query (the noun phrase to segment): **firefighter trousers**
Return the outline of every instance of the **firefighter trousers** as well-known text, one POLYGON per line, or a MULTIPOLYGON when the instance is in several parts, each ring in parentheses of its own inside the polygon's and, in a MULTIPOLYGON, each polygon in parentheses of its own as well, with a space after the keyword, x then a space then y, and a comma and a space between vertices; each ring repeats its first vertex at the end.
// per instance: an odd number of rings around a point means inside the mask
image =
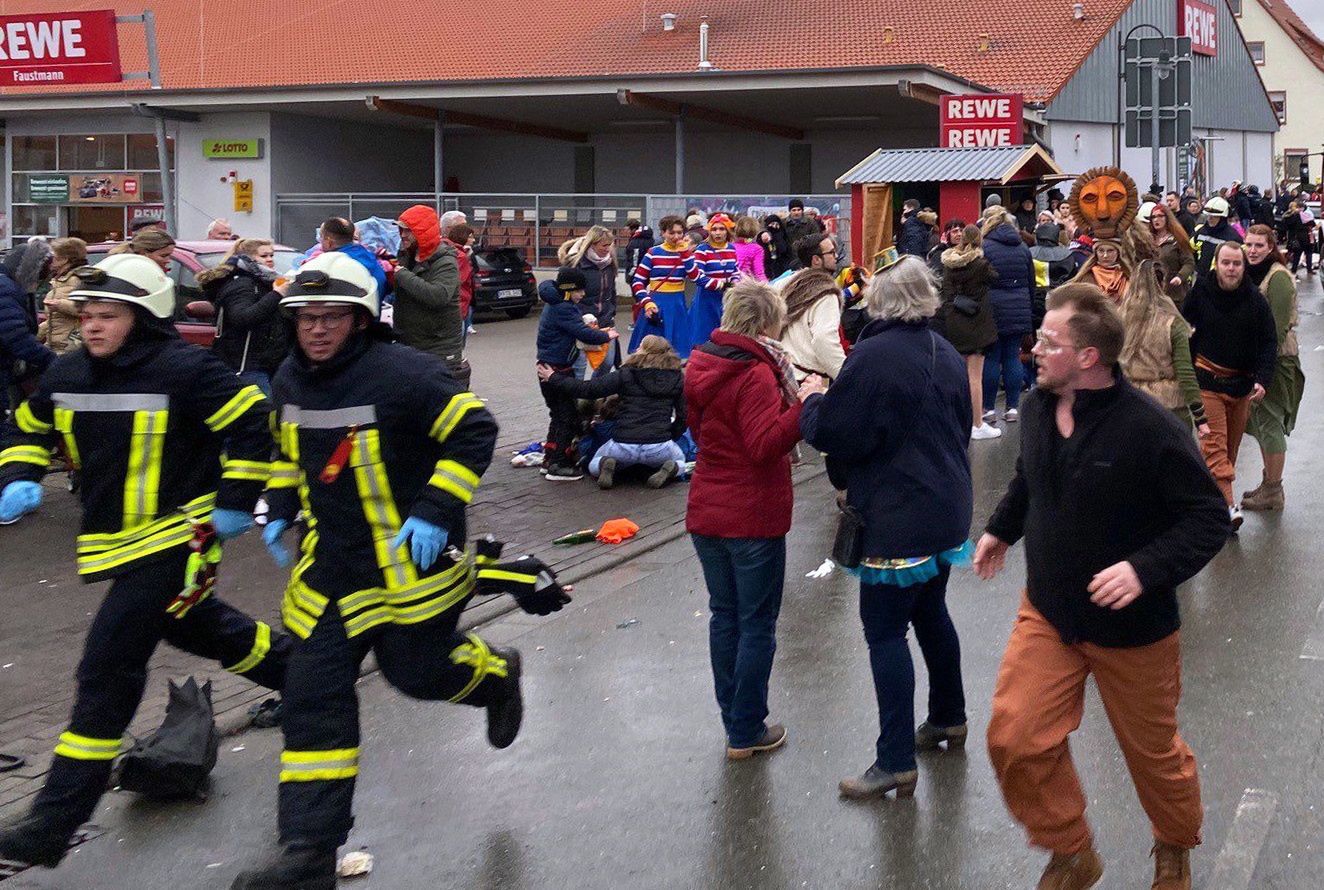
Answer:
POLYGON ((282 722, 285 744, 281 759, 279 802, 280 843, 300 847, 333 848, 344 843, 353 824, 352 803, 359 758, 360 730, 356 686, 361 662, 371 650, 385 679, 397 690, 414 699, 452 701, 482 708, 511 694, 505 659, 475 634, 456 632, 465 599, 433 618, 414 625, 386 623, 349 639, 335 601, 330 602, 307 639, 296 641, 288 666, 282 722))
POLYGON ((68 729, 59 738, 49 775, 32 811, 55 831, 72 832, 90 817, 107 785, 114 759, 123 748, 122 738, 144 694, 149 659, 161 641, 204 658, 215 660, 228 670, 275 691, 282 689, 292 640, 213 596, 201 601, 179 619, 167 613, 168 604, 184 589, 188 551, 180 547, 164 560, 138 566, 115 578, 91 624, 76 675, 77 693, 68 729))

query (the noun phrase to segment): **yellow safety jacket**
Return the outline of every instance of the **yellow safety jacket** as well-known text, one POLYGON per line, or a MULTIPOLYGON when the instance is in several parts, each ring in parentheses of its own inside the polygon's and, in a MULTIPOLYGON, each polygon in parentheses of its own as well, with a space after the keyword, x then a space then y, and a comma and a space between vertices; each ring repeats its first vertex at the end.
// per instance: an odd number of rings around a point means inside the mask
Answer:
POLYGON ((462 549, 466 538, 465 511, 493 455, 497 423, 476 396, 460 388, 439 359, 401 345, 379 342, 366 333, 355 338, 332 362, 311 368, 297 351, 272 381, 279 426, 279 451, 269 487, 270 518, 292 519, 301 508, 310 526, 286 593, 282 617, 289 632, 306 639, 331 600, 336 601, 350 638, 385 623, 415 624, 436 616, 473 595, 477 572, 472 555, 458 560, 443 556, 428 572, 417 570, 407 546, 391 547, 405 519, 412 515, 447 529, 449 541, 462 549))
POLYGON ((15 480, 40 481, 58 442, 81 473, 82 526, 77 539, 77 562, 79 575, 88 583, 115 576, 146 561, 160 559, 190 542, 193 523, 207 520, 216 507, 251 511, 271 472, 270 404, 257 387, 243 384, 226 365, 206 350, 155 330, 131 342, 110 359, 92 360, 83 349, 67 353, 46 369, 36 393, 13 412, 0 439, 0 488, 15 480))

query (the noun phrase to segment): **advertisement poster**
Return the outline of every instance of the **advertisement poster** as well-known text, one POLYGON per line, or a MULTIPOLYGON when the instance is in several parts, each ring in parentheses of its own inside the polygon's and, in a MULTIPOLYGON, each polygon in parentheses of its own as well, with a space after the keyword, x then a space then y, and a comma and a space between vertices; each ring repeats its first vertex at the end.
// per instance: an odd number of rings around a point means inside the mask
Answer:
POLYGON ((141 180, 139 174, 115 174, 105 173, 83 174, 69 175, 69 202, 75 204, 103 204, 136 203, 141 200, 141 180))

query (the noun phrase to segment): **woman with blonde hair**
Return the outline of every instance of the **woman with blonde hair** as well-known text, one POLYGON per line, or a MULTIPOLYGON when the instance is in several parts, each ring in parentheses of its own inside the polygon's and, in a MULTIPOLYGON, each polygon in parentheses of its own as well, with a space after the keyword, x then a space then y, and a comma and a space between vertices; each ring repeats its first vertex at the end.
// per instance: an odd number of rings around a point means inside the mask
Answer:
POLYGON ((539 377, 551 387, 577 398, 594 400, 614 395, 620 396, 612 437, 600 447, 590 461, 588 469, 603 490, 614 487, 616 471, 633 466, 643 466, 655 471, 646 480, 650 488, 659 488, 678 476, 685 461, 684 453, 676 441, 685 431, 687 422, 683 390, 684 384, 680 358, 663 337, 651 334, 642 340, 638 350, 626 359, 619 370, 587 381, 555 374, 550 366, 539 366, 539 377))
POLYGON ((87 243, 80 238, 69 237, 55 240, 51 244, 53 255, 50 271, 50 287, 43 300, 47 317, 45 323, 45 341, 51 350, 59 356, 80 343, 79 329, 79 307, 68 297, 80 280, 71 272, 87 263, 87 243))
POLYGON ((586 276, 585 298, 579 304, 582 313, 595 315, 598 326, 605 329, 615 327, 617 296, 616 286, 619 270, 617 264, 615 234, 609 229, 600 225, 593 225, 579 238, 572 241, 566 251, 566 259, 561 265, 580 269, 586 276))
POLYGON ((967 729, 958 635, 944 602, 951 566, 968 559, 974 488, 967 451, 971 430, 971 403, 966 363, 953 347, 928 328, 940 302, 925 261, 906 255, 892 267, 874 276, 864 295, 872 321, 866 325, 832 388, 824 396, 807 398, 800 423, 806 442, 825 453, 829 477, 835 488, 845 491, 845 508, 861 519, 862 539, 856 564, 842 566, 860 581, 860 612, 877 699, 880 726, 873 762, 861 775, 844 778, 839 785, 840 794, 852 799, 877 798, 893 790, 899 798, 913 795, 917 782, 916 750, 963 747, 967 729), (912 624, 930 677, 927 720, 914 726, 915 671, 905 635, 912 624))
POLYGON ((242 239, 235 242, 225 259, 215 267, 197 274, 197 280, 207 298, 216 308, 216 338, 211 349, 242 378, 270 394, 270 380, 288 352, 288 340, 278 304, 288 285, 275 287, 274 244, 267 239, 242 239))
POLYGON ((154 261, 168 274, 172 257, 176 242, 168 233, 158 229, 142 229, 133 235, 131 239, 111 249, 110 254, 131 253, 146 256, 154 261))

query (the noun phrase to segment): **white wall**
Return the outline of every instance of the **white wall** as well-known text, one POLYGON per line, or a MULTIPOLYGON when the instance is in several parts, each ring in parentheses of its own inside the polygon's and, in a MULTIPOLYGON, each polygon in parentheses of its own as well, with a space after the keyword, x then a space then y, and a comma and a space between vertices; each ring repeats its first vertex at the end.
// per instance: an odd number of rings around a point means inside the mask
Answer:
POLYGON ((272 213, 274 194, 271 172, 273 162, 269 114, 264 112, 207 114, 197 123, 183 122, 176 125, 176 205, 178 209, 178 239, 187 240, 204 238, 212 219, 228 218, 235 233, 242 236, 270 237, 272 233, 272 213), (262 159, 224 160, 207 159, 203 154, 203 142, 212 139, 242 140, 262 139, 264 150, 262 159), (254 186, 253 212, 249 213, 233 211, 233 186, 229 181, 221 182, 232 170, 239 180, 252 179, 254 186))

